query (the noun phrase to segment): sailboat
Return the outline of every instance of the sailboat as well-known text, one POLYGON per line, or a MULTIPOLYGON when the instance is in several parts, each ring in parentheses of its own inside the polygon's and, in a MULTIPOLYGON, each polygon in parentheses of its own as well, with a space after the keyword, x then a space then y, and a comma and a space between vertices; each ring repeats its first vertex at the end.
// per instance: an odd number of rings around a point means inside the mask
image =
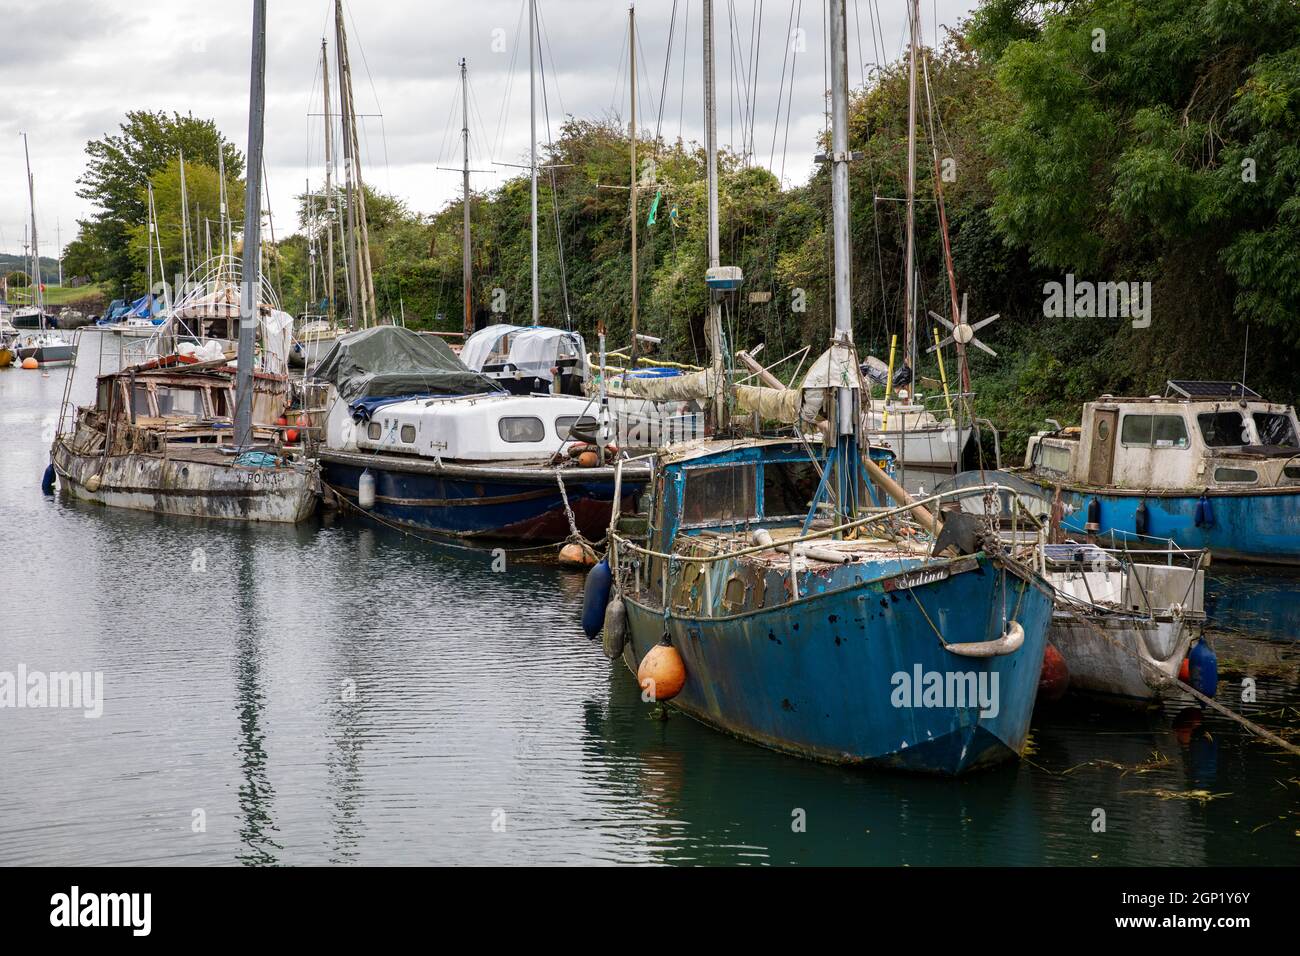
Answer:
MULTIPOLYGON (((291 362, 310 371, 316 367, 346 329, 339 325, 336 313, 336 299, 334 235, 337 211, 333 177, 334 166, 333 147, 333 120, 331 112, 329 65, 326 39, 322 37, 320 55, 324 113, 324 147, 325 179, 322 216, 324 220, 325 245, 323 266, 324 296, 318 297, 315 290, 316 272, 320 249, 320 232, 313 204, 309 211, 309 220, 312 224, 308 229, 310 287, 309 302, 295 330, 291 362)), ((336 8, 336 34, 340 49, 340 64, 346 60, 342 22, 336 8)), ((340 66, 339 74, 341 91, 349 80, 340 66)), ((309 204, 313 202, 308 186, 309 204)))
MULTIPOLYGON (((613 459, 627 452, 608 443, 597 399, 562 392, 565 373, 557 372, 541 352, 561 340, 572 342, 572 357, 585 371, 585 352, 578 334, 543 327, 539 321, 536 110, 531 94, 532 327, 491 326, 469 337, 459 359, 442 340, 396 327, 365 328, 340 337, 315 371, 324 395, 317 401, 323 443, 317 450, 328 492, 374 519, 455 536, 546 543, 602 537, 615 503, 631 504, 650 476, 645 462, 626 465, 623 482, 615 485, 613 459), (493 375, 493 347, 515 332, 537 344, 524 388, 506 388, 515 372, 493 375), (548 380, 545 389, 533 384, 539 375, 548 380)), ((374 314, 364 231, 356 231, 349 200, 348 273, 354 315, 374 314)), ((359 182, 346 47, 340 11, 336 10, 347 183, 359 182)), ((537 41, 535 0, 529 0, 530 86, 535 73, 537 41)), ((466 117, 466 207, 468 211, 468 121, 466 117)), ((466 276, 466 327, 470 324, 468 272, 466 276)))
MULTIPOLYGON (((917 150, 918 81, 920 13, 919 0, 909 0, 910 33, 909 50, 909 89, 904 292, 904 334, 901 363, 895 363, 896 339, 887 363, 870 355, 862 367, 867 378, 885 390, 882 398, 869 401, 866 411, 868 429, 880 440, 895 450, 905 470, 919 470, 920 478, 910 472, 904 480, 911 487, 935 472, 950 474, 963 467, 965 461, 972 452, 973 422, 963 419, 963 399, 969 398, 964 371, 963 388, 954 406, 940 355, 939 362, 945 408, 937 413, 917 391, 917 350, 926 345, 917 335, 918 277, 915 263, 916 233, 915 217, 917 150)), ((958 351, 964 355, 965 341, 956 341, 958 351)), ((937 321, 950 327, 953 323, 932 314, 937 321)), ((964 317, 953 321, 965 326, 964 317)))
POLYGON ((793 437, 739 437, 728 421, 719 296, 739 286, 741 270, 719 264, 712 2, 704 0, 704 77, 709 206, 711 376, 713 439, 670 446, 657 457, 648 534, 640 542, 619 531, 615 514, 607 565, 592 570, 583 625, 603 616, 606 654, 624 660, 647 694, 731 735, 786 753, 836 763, 957 774, 1017 756, 1025 746, 1052 610, 1052 591, 1036 570, 956 515, 940 511, 967 495, 997 494, 994 487, 966 489, 946 499, 915 501, 887 475, 893 452, 860 443, 863 389, 851 330, 846 17, 844 0, 831 0, 832 160, 835 320, 832 341, 792 397, 801 413, 793 437), (602 607, 601 577, 613 598, 602 607), (897 507, 883 505, 882 493, 895 498, 897 507))
POLYGON ((76 347, 65 340, 61 333, 52 328, 44 309, 44 287, 41 275, 38 237, 34 203, 34 180, 32 175, 26 133, 23 133, 25 157, 28 183, 31 232, 31 282, 33 305, 27 309, 14 310, 13 324, 20 329, 29 322, 36 325, 39 331, 18 336, 13 347, 17 358, 24 363, 31 359, 39 368, 72 364, 76 356, 76 347))
POLYGON ((261 240, 260 210, 265 86, 265 0, 254 0, 252 75, 242 281, 226 270, 219 303, 195 290, 214 309, 235 308, 224 320, 237 337, 237 368, 230 368, 228 355, 217 345, 214 359, 185 349, 98 378, 95 404, 77 409, 70 428, 55 436, 51 465, 63 488, 74 497, 104 505, 167 514, 243 521, 300 522, 314 511, 319 490, 319 466, 282 444, 274 423, 290 405, 288 376, 255 368, 255 319, 263 310, 259 304, 261 240), (227 300, 237 294, 238 305, 227 300))

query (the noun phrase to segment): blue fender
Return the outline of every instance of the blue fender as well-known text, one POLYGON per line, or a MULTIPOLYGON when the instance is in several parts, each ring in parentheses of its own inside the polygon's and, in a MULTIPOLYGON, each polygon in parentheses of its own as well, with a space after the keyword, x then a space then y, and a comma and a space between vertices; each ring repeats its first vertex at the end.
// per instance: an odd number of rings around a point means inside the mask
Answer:
POLYGON ((41 483, 41 489, 43 493, 48 495, 53 493, 55 489, 55 468, 51 462, 44 471, 41 483))
POLYGON ((585 584, 582 618, 583 630, 588 637, 593 639, 600 634, 604 624, 604 618, 609 599, 612 581, 612 574, 607 559, 603 559, 589 570, 585 584))
POLYGON ((1202 638, 1193 646, 1188 655, 1189 669, 1189 685, 1209 697, 1214 697, 1217 687, 1218 680, 1217 657, 1206 641, 1202 638))

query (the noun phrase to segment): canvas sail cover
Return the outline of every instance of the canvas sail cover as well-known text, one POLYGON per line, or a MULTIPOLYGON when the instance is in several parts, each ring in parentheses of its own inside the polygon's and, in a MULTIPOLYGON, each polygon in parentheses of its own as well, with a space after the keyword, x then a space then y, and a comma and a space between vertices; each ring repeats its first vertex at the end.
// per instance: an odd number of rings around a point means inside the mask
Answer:
POLYGON ((467 368, 440 339, 395 326, 377 326, 341 336, 315 370, 314 377, 334 384, 341 398, 350 403, 358 399, 422 394, 441 395, 465 395, 497 391, 497 385, 467 368))
MULTIPOLYGON (((712 369, 706 369, 687 374, 660 378, 618 378, 616 391, 654 401, 707 401, 712 398, 712 369)), ((746 414, 758 413, 763 420, 793 425, 798 415, 800 394, 798 390, 745 385, 733 385, 732 390, 737 409, 746 414)))

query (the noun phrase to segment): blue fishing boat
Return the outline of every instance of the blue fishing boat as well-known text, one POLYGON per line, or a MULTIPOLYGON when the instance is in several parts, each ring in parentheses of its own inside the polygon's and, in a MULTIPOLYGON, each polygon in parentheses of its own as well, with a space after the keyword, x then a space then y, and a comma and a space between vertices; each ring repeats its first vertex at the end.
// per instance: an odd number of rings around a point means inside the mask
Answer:
POLYGON ((1064 531, 1097 535, 1138 545, 1147 542, 1172 543, 1187 550, 1206 549, 1216 558, 1248 562, 1300 564, 1300 428, 1293 407, 1269 402, 1239 382, 1170 381, 1163 396, 1124 398, 1105 396, 1084 405, 1080 427, 1058 427, 1031 437, 1021 475, 1043 487, 1053 499, 1059 494, 1058 521, 1064 531))
MULTIPOLYGON (((663 461, 656 477, 648 547, 616 537, 614 600, 621 601, 627 627, 608 638, 632 672, 665 639, 679 652, 687 677, 672 705, 717 729, 777 750, 833 763, 873 765, 953 775, 1019 755, 1026 739, 1052 614, 1052 591, 1032 568, 997 548, 957 554, 911 535, 856 537, 886 526, 863 521, 836 536, 821 517, 804 533, 805 514, 794 513, 816 491, 818 469, 835 469, 834 461, 813 458, 799 440, 702 443, 663 461)), ((955 493, 950 500, 988 491, 978 487, 955 493)), ((877 448, 872 456, 883 462, 890 454, 877 448)), ((908 514, 900 507, 890 521, 908 514)))
MULTIPOLYGON (((656 459, 646 535, 638 541, 611 524, 609 556, 589 576, 583 623, 589 636, 603 630, 605 652, 633 669, 646 697, 671 705, 724 732, 776 750, 822 761, 955 775, 1018 756, 1025 745, 1052 616, 1052 589, 1036 571, 1033 547, 1018 555, 989 527, 959 510, 962 497, 999 494, 996 486, 979 486, 916 502, 887 474, 894 453, 859 443, 866 392, 852 335, 848 214, 847 51, 845 2, 833 0, 830 7, 832 71, 832 200, 836 326, 830 346, 810 368, 795 396, 799 417, 787 438, 740 437, 723 403, 713 403, 714 438, 663 449, 656 459)), ((719 298, 739 285, 741 270, 717 264, 716 219, 710 215, 710 327, 715 375, 722 366, 719 298)), ((715 192, 711 57, 705 55, 711 211, 715 192)))

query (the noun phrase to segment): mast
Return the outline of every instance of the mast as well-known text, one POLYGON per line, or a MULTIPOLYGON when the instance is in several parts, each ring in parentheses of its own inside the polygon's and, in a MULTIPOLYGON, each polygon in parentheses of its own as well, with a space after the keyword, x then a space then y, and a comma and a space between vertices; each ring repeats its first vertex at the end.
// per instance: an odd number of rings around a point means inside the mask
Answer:
POLYGON ((342 0, 337 0, 339 35, 342 41, 338 52, 340 81, 343 85, 347 108, 346 113, 345 137, 351 139, 351 155, 352 171, 356 186, 355 199, 357 207, 356 220, 358 230, 357 243, 357 277, 363 324, 378 323, 378 316, 369 246, 366 198, 360 159, 360 147, 349 53, 341 16, 342 0))
MULTIPOLYGON (((851 257, 849 219, 849 181, 848 164, 851 158, 848 129, 847 19, 845 0, 830 0, 832 113, 831 175, 832 185, 832 224, 834 267, 834 343, 852 348, 851 277, 851 257)), ((853 520, 856 516, 857 481, 859 452, 857 441, 858 415, 852 388, 842 384, 836 388, 836 448, 834 465, 837 479, 836 507, 843 521, 853 520)))
MULTIPOLYGON (((720 267, 719 213, 717 158, 716 97, 714 61, 714 21, 712 0, 703 0, 703 43, 704 101, 706 120, 709 267, 711 271, 720 267)), ((711 293, 707 333, 713 373, 713 389, 711 412, 715 433, 725 427, 727 417, 724 375, 725 371, 722 344, 721 302, 716 293, 711 293)))
POLYGON ((345 61, 345 43, 341 0, 336 0, 335 17, 336 59, 338 64, 340 108, 343 136, 346 216, 345 244, 346 248, 349 309, 349 327, 355 329, 361 310, 358 300, 359 276, 356 231, 357 210, 356 209, 352 153, 353 143, 349 131, 349 100, 346 87, 347 79, 344 67, 345 61))
POLYGON ((463 306, 463 333, 467 338, 475 331, 472 310, 471 267, 471 236, 469 142, 468 111, 467 60, 462 57, 460 65, 462 92, 463 122, 462 134, 463 140, 463 231, 462 254, 463 306))
POLYGON ((147 288, 146 292, 147 302, 147 316, 151 321, 153 317, 153 270, 154 236, 155 230, 153 192, 151 181, 146 181, 147 193, 147 204, 146 217, 147 221, 146 240, 147 264, 147 288))
POLYGON ((630 198, 631 232, 631 327, 630 366, 634 371, 637 367, 638 349, 638 322, 639 300, 638 269, 638 182, 637 159, 637 97, 636 84, 637 76, 635 30, 635 5, 629 4, 630 100, 630 198))
POLYGON ((31 234, 32 279, 33 283, 32 300, 38 310, 40 328, 43 332, 46 326, 44 311, 44 304, 36 221, 34 206, 34 180, 31 172, 27 133, 23 132, 24 151, 29 191, 29 203, 31 234))
POLYGON ((179 161, 182 231, 182 267, 184 275, 187 280, 190 274, 189 249, 189 220, 184 156, 182 149, 179 153, 179 161))
MULTIPOLYGON (((909 55, 908 163, 908 175, 906 195, 906 246, 904 363, 915 374, 915 291, 914 287, 915 253, 915 209, 917 97, 917 64, 918 50, 917 39, 919 20, 919 0, 910 0, 909 13, 911 21, 909 55)), ((909 395, 915 386, 909 385, 909 395)))
POLYGON ((235 447, 242 450, 251 447, 253 435, 252 412, 253 366, 260 282, 260 215, 263 161, 263 114, 265 95, 266 0, 253 0, 253 38, 251 62, 248 155, 245 202, 243 258, 241 277, 241 314, 236 384, 235 447))
POLYGON ((532 324, 538 326, 540 313, 539 302, 538 273, 538 182, 535 87, 536 57, 536 25, 536 0, 529 0, 529 51, 530 73, 529 87, 530 109, 530 200, 531 222, 531 268, 532 324))
POLYGON ((333 169, 333 137, 332 118, 330 108, 330 93, 327 48, 327 40, 322 36, 321 46, 322 80, 324 111, 325 187, 326 253, 325 280, 327 292, 327 319, 332 326, 334 319, 335 301, 333 230, 334 226, 332 173, 333 169))
POLYGON ((224 161, 224 151, 218 143, 219 200, 219 246, 220 254, 224 257, 228 248, 233 256, 233 243, 228 247, 226 243, 227 237, 226 227, 228 220, 228 211, 226 181, 224 161))

